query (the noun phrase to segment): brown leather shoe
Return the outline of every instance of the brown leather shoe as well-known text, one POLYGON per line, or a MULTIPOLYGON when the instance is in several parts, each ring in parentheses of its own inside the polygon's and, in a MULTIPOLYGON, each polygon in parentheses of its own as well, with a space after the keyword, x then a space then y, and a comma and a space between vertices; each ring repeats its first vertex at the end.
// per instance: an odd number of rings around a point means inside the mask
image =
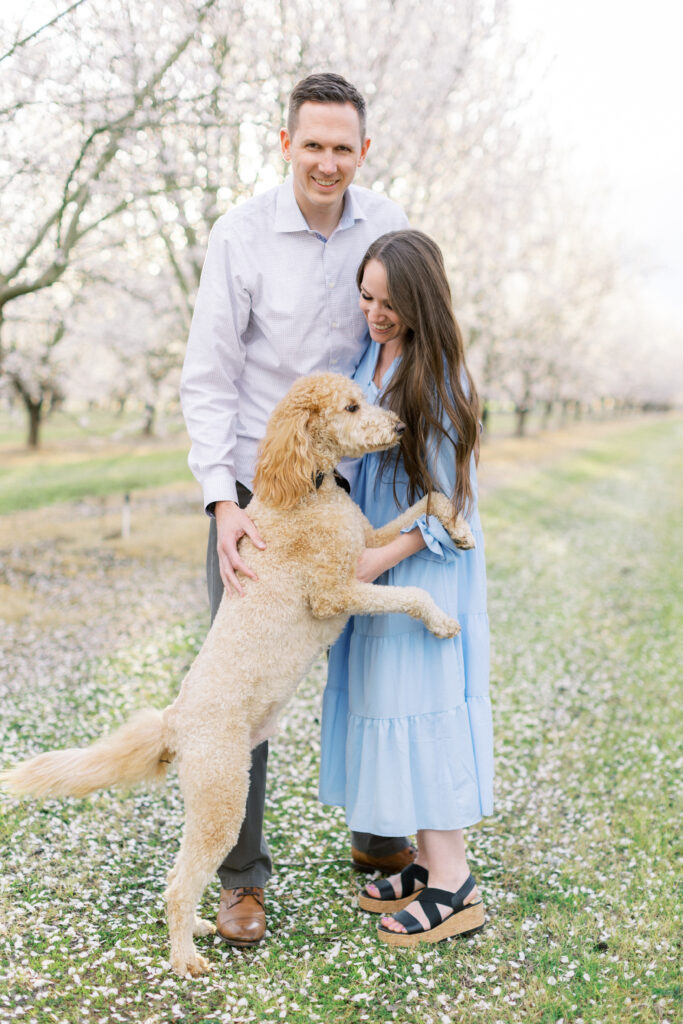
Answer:
POLYGON ((360 851, 352 846, 351 851, 353 868, 358 871, 368 873, 378 871, 385 875, 391 875, 399 872, 413 862, 417 854, 417 850, 412 844, 394 853, 381 857, 374 857, 360 851))
POLYGON ((255 946, 261 941, 265 933, 266 925, 264 894, 263 888, 252 886, 246 886, 230 889, 221 889, 220 902, 216 925, 218 934, 231 945, 241 947, 255 946))

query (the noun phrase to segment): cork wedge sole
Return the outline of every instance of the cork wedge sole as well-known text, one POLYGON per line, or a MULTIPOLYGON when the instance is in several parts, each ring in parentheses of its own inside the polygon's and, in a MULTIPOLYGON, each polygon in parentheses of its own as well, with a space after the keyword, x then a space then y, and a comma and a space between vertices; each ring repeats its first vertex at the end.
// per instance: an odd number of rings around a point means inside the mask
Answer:
POLYGON ((372 913, 391 914, 403 909, 407 906, 415 899, 420 890, 416 889, 414 892, 404 897, 393 900, 384 900, 372 898, 361 893, 358 898, 358 904, 360 909, 372 913))
POLYGON ((378 937, 384 942, 392 946, 403 947, 414 947, 422 943, 433 943, 457 935, 462 935, 478 931, 483 927, 485 919, 485 910, 483 900, 467 905, 447 918, 435 927, 427 930, 409 934, 391 931, 380 926, 377 931, 378 937))

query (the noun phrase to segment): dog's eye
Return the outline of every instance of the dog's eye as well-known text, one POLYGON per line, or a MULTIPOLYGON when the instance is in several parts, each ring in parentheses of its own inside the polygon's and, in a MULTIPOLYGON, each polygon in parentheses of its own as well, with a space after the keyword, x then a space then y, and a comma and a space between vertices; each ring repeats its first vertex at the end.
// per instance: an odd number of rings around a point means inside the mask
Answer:
POLYGON ((359 410, 359 405, 354 403, 351 404, 345 407, 345 411, 352 413, 354 413, 359 410))

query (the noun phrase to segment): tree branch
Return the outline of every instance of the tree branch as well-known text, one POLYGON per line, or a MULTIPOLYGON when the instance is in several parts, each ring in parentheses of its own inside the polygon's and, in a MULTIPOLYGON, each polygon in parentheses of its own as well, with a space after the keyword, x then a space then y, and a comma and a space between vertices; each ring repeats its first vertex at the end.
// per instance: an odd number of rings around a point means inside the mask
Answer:
POLYGON ((35 38, 42 32, 55 24, 64 17, 80 6, 86 0, 76 0, 71 6, 58 14, 51 20, 32 32, 27 36, 19 40, 4 54, 0 58, 0 63, 12 55, 18 49, 35 38))

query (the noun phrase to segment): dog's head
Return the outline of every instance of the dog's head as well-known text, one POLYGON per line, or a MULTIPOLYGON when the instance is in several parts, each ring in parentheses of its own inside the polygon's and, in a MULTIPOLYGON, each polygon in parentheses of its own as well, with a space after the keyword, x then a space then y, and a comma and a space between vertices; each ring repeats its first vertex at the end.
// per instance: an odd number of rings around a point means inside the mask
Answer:
POLYGON ((367 452, 387 449, 397 444, 405 427, 393 412, 367 403, 359 386, 354 382, 338 374, 321 373, 299 379, 276 407, 268 423, 265 437, 260 447, 254 482, 254 493, 263 500, 282 508, 292 508, 302 498, 314 490, 316 473, 331 471, 343 457, 359 457, 367 452))

